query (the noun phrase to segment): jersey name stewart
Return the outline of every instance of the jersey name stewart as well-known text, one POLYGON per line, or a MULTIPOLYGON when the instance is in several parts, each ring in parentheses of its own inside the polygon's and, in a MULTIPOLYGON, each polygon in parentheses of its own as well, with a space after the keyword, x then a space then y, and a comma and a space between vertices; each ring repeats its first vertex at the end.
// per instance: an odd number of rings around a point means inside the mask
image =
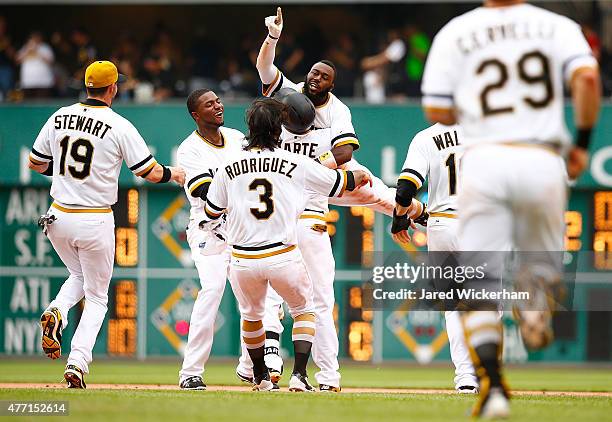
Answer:
POLYGON ((77 103, 57 110, 47 121, 41 130, 30 153, 30 159, 35 165, 53 161, 53 175, 50 195, 61 204, 82 207, 109 207, 117 201, 118 180, 123 160, 135 175, 145 177, 152 169, 157 164, 145 142, 137 130, 129 121, 106 106, 77 103))

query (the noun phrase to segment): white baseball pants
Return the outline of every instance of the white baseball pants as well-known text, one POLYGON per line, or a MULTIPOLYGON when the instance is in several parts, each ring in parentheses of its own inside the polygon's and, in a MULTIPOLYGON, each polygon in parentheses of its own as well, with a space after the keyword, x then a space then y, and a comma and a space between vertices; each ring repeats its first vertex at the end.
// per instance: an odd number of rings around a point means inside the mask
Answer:
POLYGON ((511 145, 484 145, 471 148, 466 151, 462 159, 462 178, 459 193, 459 246, 462 251, 505 251, 510 246, 521 251, 562 251, 565 228, 564 212, 567 204, 566 172, 563 162, 558 155, 542 147, 532 146, 512 146, 511 145))
POLYGON ((54 203, 48 212, 56 216, 56 221, 48 227, 48 238, 70 273, 69 278, 65 281, 56 297, 49 305, 48 309, 55 307, 60 310, 64 329, 68 323, 68 311, 84 297, 85 304, 81 318, 73 337, 67 364, 75 365, 85 373, 89 373, 89 365, 92 361, 92 351, 107 311, 108 291, 113 269, 115 242, 114 218, 111 210, 76 209, 54 203))
POLYGON ((306 313, 313 312, 312 293, 312 284, 305 269, 300 251, 296 248, 288 252, 261 258, 240 258, 232 257, 230 267, 230 280, 235 295, 238 301, 241 317, 248 321, 262 321, 265 314, 265 306, 268 286, 272 287, 284 300, 288 305, 290 314, 294 317, 306 313))
POLYGON ((187 239, 191 249, 191 254, 199 275, 201 287, 194 304, 191 316, 187 344, 184 351, 183 365, 179 373, 180 381, 192 376, 202 376, 205 364, 209 358, 213 342, 215 322, 218 311, 223 295, 228 276, 230 257, 229 247, 219 254, 205 256, 201 254, 200 245, 207 241, 212 234, 198 229, 196 222, 191 222, 187 232, 187 239))
POLYGON ((310 218, 298 219, 298 245, 303 257, 305 266, 313 286, 316 321, 315 338, 312 350, 313 361, 320 370, 315 374, 315 378, 318 383, 339 387, 341 375, 338 371, 339 367, 338 359, 339 345, 337 332, 333 316, 335 300, 333 283, 335 278, 335 262, 332 250, 330 238, 327 232, 320 232, 312 229, 313 224, 320 224, 321 220, 310 218))
MULTIPOLYGON (((478 382, 465 340, 464 334, 459 311, 444 311, 446 325, 446 329, 449 342, 451 359, 455 367, 455 375, 454 382, 456 388, 467 385, 471 386, 478 387, 478 382)), ((428 251, 458 251, 458 239, 457 234, 459 221, 455 218, 434 216, 430 216, 427 227, 428 243, 428 251)))

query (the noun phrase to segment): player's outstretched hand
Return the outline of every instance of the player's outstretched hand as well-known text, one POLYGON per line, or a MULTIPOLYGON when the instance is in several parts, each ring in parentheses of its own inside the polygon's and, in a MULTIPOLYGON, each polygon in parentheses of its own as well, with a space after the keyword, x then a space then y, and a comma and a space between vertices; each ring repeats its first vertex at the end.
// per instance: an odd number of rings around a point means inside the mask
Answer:
POLYGON ((568 152, 567 165, 567 169, 568 175, 570 180, 574 180, 578 178, 583 172, 587 167, 589 159, 589 155, 588 151, 583 148, 578 147, 574 147, 568 152))
POLYGON ((178 184, 178 185, 183 186, 185 182, 185 177, 186 177, 184 169, 180 167, 169 167, 171 171, 172 174, 171 179, 172 180, 178 184))
POLYGON ((283 20, 281 7, 277 7, 277 14, 274 16, 269 16, 265 18, 265 24, 268 29, 270 36, 278 39, 282 33, 283 25, 283 20))
POLYGON ((372 181, 371 176, 368 172, 360 170, 356 170, 352 172, 354 176, 356 189, 358 189, 368 184, 369 184, 370 188, 372 185, 372 181))

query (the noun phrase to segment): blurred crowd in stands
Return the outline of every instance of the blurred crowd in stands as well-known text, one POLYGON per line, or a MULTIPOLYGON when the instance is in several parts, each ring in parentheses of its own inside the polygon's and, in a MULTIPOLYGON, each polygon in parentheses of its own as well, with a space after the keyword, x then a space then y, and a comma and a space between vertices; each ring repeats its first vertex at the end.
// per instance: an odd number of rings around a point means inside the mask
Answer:
MULTIPOLYGON (((129 79, 120 89, 119 99, 141 103, 159 102, 174 97, 184 97, 192 90, 204 87, 215 89, 225 100, 240 99, 256 96, 260 93, 259 79, 254 65, 263 36, 245 37, 233 48, 213 42, 203 30, 195 28, 190 44, 177 43, 170 31, 161 23, 152 28, 149 41, 139 42, 128 32, 113 35, 112 49, 99 50, 93 41, 91 32, 83 27, 65 31, 60 30, 50 33, 33 30, 25 40, 12 39, 10 24, 0 15, 0 102, 48 98, 74 98, 84 95, 83 76, 85 67, 95 59, 110 58, 129 79)), ((428 33, 412 23, 371 35, 375 38, 367 47, 362 45, 354 34, 346 33, 332 40, 325 40, 318 30, 296 34, 286 30, 278 44, 275 62, 291 80, 301 81, 314 61, 324 58, 334 61, 338 71, 334 92, 341 97, 361 98, 370 103, 398 101, 420 96, 420 81, 434 30, 427 28, 428 33), (327 51, 312 47, 326 45, 327 51)), ((612 90, 612 52, 602 50, 600 38, 592 28, 584 26, 584 33, 603 69, 604 86, 608 96, 612 90)))

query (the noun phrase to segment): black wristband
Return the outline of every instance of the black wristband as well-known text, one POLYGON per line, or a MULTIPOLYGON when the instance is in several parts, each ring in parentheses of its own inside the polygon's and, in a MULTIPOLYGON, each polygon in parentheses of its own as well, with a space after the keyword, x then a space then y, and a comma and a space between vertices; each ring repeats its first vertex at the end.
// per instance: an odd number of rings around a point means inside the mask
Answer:
POLYGON ((51 160, 48 164, 48 165, 47 169, 43 172, 40 174, 47 176, 52 176, 53 174, 53 160, 51 160))
POLYGON ((170 169, 162 165, 163 170, 163 174, 161 178, 157 183, 165 183, 169 182, 172 175, 172 173, 170 169))
POLYGON ((576 137, 576 141, 575 145, 578 147, 588 150, 589 145, 591 140, 592 128, 585 128, 583 129, 578 129, 577 132, 576 137))
POLYGON ((276 40, 280 39, 278 37, 274 37, 268 33, 268 37, 272 39, 276 40))
POLYGON ((346 174, 347 179, 346 190, 349 191, 353 191, 356 187, 354 175, 352 171, 347 171, 346 174))

